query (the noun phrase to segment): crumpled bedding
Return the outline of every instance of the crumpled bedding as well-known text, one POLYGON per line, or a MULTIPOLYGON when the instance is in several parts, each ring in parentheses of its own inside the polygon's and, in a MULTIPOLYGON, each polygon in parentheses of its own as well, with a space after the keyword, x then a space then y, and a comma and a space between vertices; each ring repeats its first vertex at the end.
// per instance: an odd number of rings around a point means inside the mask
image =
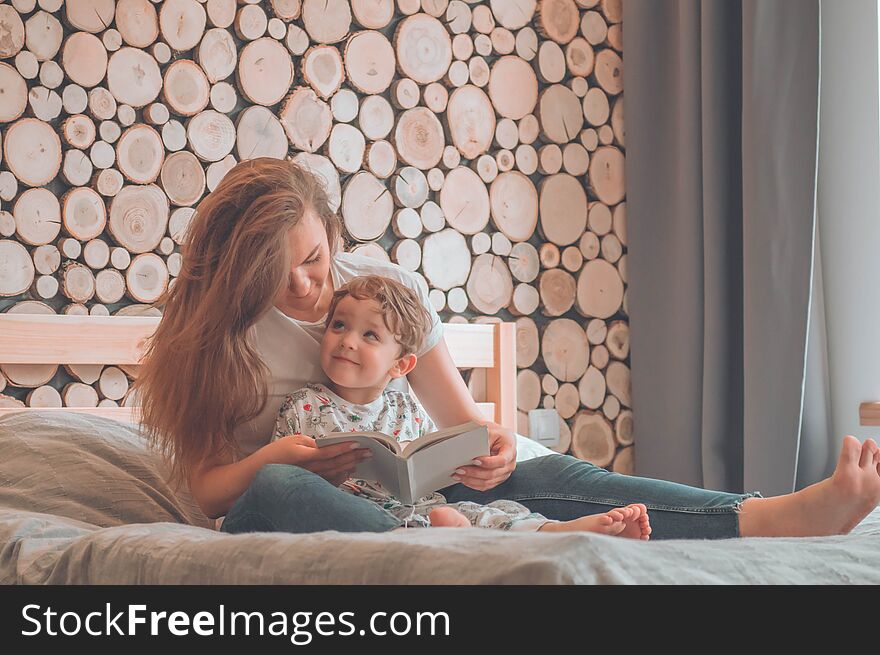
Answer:
MULTIPOLYGON (((587 533, 511 533, 478 529, 412 530, 380 534, 329 531, 302 535, 271 533, 232 535, 217 532, 185 490, 173 491, 164 480, 167 472, 159 457, 147 449, 136 427, 103 418, 67 412, 30 412, 0 416, 0 582, 7 584, 479 584, 758 584, 766 583, 827 584, 880 583, 880 507, 847 536, 807 538, 746 538, 714 541, 702 540, 635 541, 587 533)), ((541 448, 526 448, 518 460, 544 453, 541 448)))

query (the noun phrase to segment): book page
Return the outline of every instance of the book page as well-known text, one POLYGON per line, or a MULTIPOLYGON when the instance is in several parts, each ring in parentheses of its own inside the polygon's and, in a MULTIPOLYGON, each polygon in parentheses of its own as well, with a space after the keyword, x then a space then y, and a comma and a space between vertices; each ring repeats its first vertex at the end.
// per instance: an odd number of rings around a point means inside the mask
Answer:
POLYGON ((434 443, 455 437, 461 434, 482 427, 474 421, 464 423, 440 430, 424 435, 420 438, 403 443, 401 450, 402 457, 407 458, 411 457, 414 453, 434 443))
MULTIPOLYGON (((417 499, 429 493, 457 483, 451 476, 456 468, 469 464, 476 457, 489 455, 488 430, 484 425, 452 438, 433 443, 430 448, 422 449, 418 451, 406 461, 408 466, 411 495, 413 499, 417 499)), ((412 500, 403 502, 415 502, 412 500)))
POLYGON ((382 433, 372 432, 349 432, 345 433, 341 432, 316 439, 316 442, 320 447, 348 441, 355 441, 365 446, 369 446, 378 442, 386 448, 399 455, 401 453, 401 449, 396 439, 382 433))

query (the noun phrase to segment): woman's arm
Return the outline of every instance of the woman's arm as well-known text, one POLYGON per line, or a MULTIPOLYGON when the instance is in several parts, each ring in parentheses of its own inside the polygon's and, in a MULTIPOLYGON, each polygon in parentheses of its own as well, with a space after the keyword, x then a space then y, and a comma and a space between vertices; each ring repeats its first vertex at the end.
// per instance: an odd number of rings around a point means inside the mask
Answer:
POLYGON ((233 462, 229 459, 213 459, 195 469, 189 479, 190 492, 205 515, 213 519, 224 516, 246 490, 261 467, 272 463, 297 465, 323 477, 336 486, 352 475, 357 465, 370 453, 368 448, 360 448, 358 442, 346 442, 318 448, 311 437, 298 434, 283 437, 264 446, 238 462, 233 462))
POLYGON ((454 363, 443 338, 433 348, 418 359, 416 366, 407 376, 421 403, 438 427, 443 428, 470 421, 474 421, 488 428, 491 456, 476 458, 483 466, 467 466, 461 467, 465 474, 455 478, 467 486, 481 491, 493 488, 508 478, 516 467, 516 436, 512 431, 484 418, 454 363))

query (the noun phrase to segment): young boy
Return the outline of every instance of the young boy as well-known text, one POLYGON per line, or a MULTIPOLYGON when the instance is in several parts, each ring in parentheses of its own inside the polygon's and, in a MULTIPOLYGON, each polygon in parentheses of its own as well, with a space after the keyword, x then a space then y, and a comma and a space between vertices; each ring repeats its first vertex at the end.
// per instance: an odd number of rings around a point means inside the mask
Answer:
MULTIPOLYGON (((391 379, 404 376, 416 366, 415 354, 430 327, 430 316, 412 290, 395 280, 375 275, 355 278, 335 291, 328 312, 321 348, 321 364, 330 384, 309 384, 287 396, 279 411, 273 440, 291 434, 303 434, 317 439, 337 432, 378 431, 408 441, 438 429, 424 410, 408 393, 386 388, 391 379)), ((631 505, 605 513, 563 522, 550 520, 513 501, 501 500, 485 505, 469 502, 448 504, 442 494, 435 492, 420 499, 412 505, 405 505, 376 481, 350 478, 339 486, 342 490, 374 501, 403 521, 403 527, 480 527, 519 531, 591 531, 646 540, 651 533, 646 508, 641 504, 631 505)))

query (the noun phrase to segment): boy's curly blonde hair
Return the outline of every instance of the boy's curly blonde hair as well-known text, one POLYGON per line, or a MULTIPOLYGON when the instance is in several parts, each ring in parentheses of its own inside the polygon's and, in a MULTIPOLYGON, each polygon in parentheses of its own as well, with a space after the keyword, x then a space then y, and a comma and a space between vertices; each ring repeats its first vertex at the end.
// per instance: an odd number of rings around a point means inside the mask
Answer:
POLYGON ((339 301, 346 296, 350 295, 359 300, 374 299, 380 306, 380 310, 385 324, 401 348, 400 356, 415 354, 420 350, 431 327, 431 315, 425 308, 416 293, 405 285, 395 280, 377 275, 367 275, 354 278, 334 291, 324 328, 329 328, 339 301))

